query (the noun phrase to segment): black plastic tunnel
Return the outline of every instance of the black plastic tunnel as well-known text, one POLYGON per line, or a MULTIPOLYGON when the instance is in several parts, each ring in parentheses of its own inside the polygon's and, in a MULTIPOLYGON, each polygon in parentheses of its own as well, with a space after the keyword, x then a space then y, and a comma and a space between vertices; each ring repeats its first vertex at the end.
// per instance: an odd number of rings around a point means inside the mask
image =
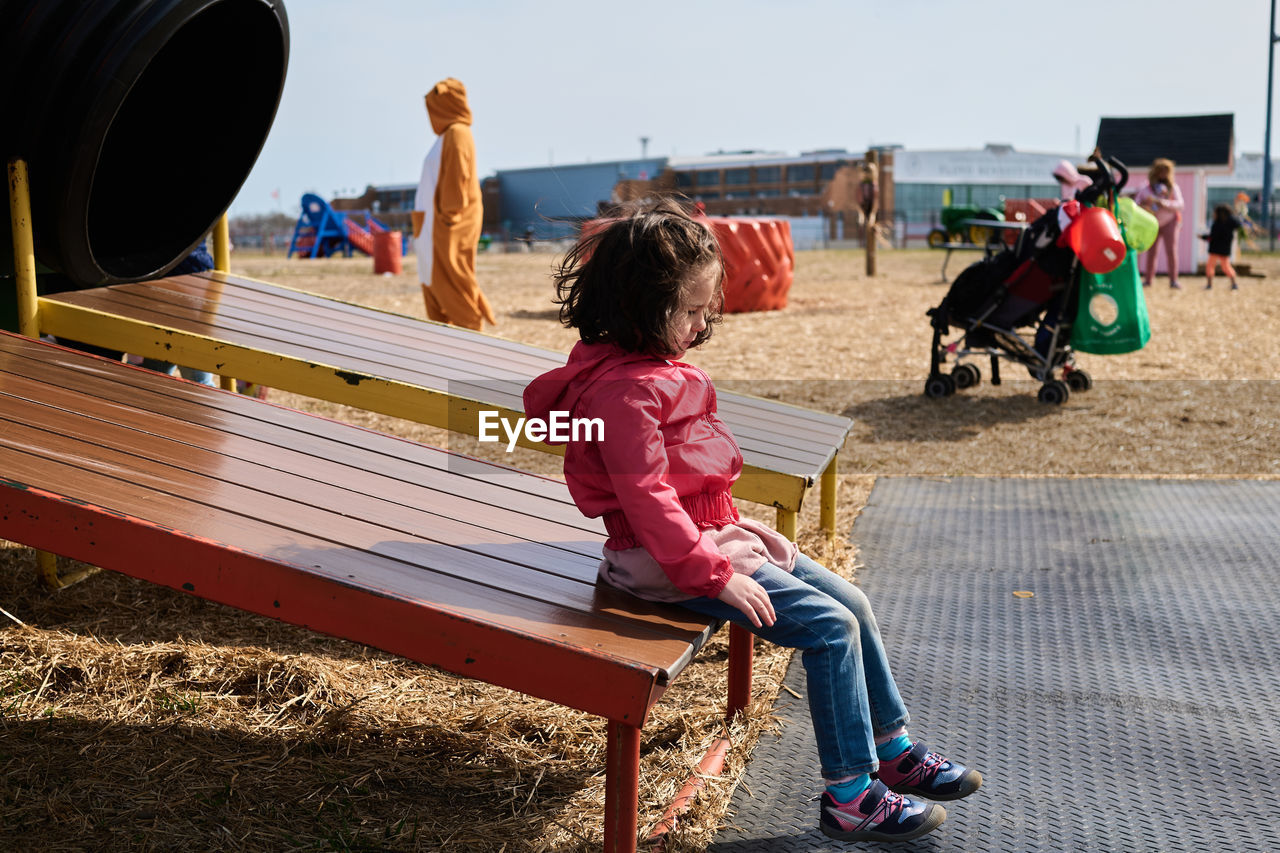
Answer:
POLYGON ((263 147, 283 91, 289 46, 287 18, 282 0, 0 0, 0 79, 6 90, 0 113, 0 153, 28 161, 37 260, 82 287, 141 280, 162 274, 188 254, 233 201, 263 147))

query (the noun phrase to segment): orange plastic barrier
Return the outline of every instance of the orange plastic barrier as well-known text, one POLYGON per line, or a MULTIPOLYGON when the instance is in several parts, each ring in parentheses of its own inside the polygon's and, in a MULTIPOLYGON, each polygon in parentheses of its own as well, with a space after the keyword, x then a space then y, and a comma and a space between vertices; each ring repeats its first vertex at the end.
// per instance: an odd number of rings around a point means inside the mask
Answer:
POLYGON ((708 223, 717 237, 726 266, 724 289, 725 302, 724 312, 731 313, 781 309, 785 307, 794 272, 794 252, 789 221, 782 219, 768 218, 707 217, 708 223))
MULTIPOLYGON (((783 218, 705 217, 717 240, 725 262, 724 313, 735 313, 781 309, 786 307, 788 293, 793 281, 794 251, 789 222, 783 218)), ((588 235, 601 228, 608 219, 583 222, 582 233, 588 235)))
POLYGON ((402 270, 402 233, 398 231, 375 231, 372 235, 372 252, 374 264, 374 274, 390 273, 398 276, 402 270))

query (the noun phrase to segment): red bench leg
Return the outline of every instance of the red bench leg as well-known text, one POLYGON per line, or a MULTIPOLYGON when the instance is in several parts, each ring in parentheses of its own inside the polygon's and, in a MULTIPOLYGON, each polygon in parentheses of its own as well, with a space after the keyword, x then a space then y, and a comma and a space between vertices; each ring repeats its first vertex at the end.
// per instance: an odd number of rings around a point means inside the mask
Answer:
POLYGON ((752 684, 752 669, 754 636, 747 630, 735 624, 730 624, 730 632, 727 717, 731 718, 750 704, 752 684))
POLYGON ((635 853, 637 847, 640 739, 640 728, 608 720, 607 732, 605 824, 604 828, 606 853, 635 853))
MULTIPOLYGON (((605 852, 610 853, 635 853, 637 848, 640 739, 640 728, 608 720, 607 728, 605 827, 605 852)), ((750 703, 754 637, 748 630, 730 624, 730 636, 727 715, 730 719, 750 703)), ((721 762, 728 741, 714 745, 707 758, 716 751, 721 762)), ((719 775, 719 766, 714 770, 706 770, 712 775, 719 775)), ((674 809, 682 810, 688 803, 683 803, 674 809)), ((682 798, 691 799, 693 791, 686 797, 682 791, 682 798)))

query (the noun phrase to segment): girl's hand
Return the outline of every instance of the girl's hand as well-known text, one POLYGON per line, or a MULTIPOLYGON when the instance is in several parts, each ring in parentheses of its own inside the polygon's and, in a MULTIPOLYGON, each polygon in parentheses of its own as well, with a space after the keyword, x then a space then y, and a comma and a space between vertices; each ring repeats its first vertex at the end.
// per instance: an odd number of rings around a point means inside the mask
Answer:
POLYGON ((744 613, 756 627, 772 626, 776 620, 776 615, 766 590, 750 576, 734 573, 716 598, 744 613))

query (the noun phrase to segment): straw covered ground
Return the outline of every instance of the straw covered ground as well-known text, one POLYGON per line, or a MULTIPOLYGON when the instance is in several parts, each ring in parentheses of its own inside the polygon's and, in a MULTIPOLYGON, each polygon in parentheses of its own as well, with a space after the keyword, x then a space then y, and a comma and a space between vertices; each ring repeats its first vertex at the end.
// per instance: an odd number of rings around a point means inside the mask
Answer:
MULTIPOLYGON (((598 720, 383 654, 104 572, 56 595, 35 585, 30 551, 0 541, 0 831, 6 850, 373 850, 560 851, 598 848, 603 786, 603 730, 598 720)), ((1035 402, 1036 385, 1008 367, 1001 387, 988 383, 940 401, 922 397, 930 336, 924 311, 942 299, 941 253, 882 250, 877 277, 865 277, 860 251, 801 252, 788 309, 727 317, 710 344, 690 356, 723 386, 850 416, 857 422, 841 457, 839 528, 847 534, 877 475, 1280 478, 1280 370, 1275 363, 1280 317, 1280 258, 1246 257, 1265 277, 1243 278, 1241 291, 1201 291, 1201 280, 1184 277, 1185 290, 1173 293, 1162 278, 1148 294, 1154 336, 1147 349, 1121 357, 1080 356, 1096 387, 1055 408, 1035 402)), ((642 743, 641 820, 647 829, 657 821, 711 741, 722 734, 724 632, 658 705, 642 743)), ((548 277, 555 253, 482 254, 480 278, 499 314, 498 335, 566 351, 575 337, 556 323, 548 277)), ((304 261, 236 255, 232 267, 241 274, 418 316, 423 313, 411 257, 402 276, 374 277, 368 258, 304 261)), ((668 850, 701 850, 716 831, 751 747, 770 721, 788 655, 759 648, 754 705, 729 732, 735 744, 725 776, 714 781, 669 838, 668 850)), ((273 391, 278 402, 467 452, 479 447, 437 430, 273 391)), ((850 577, 882 568, 860 565, 851 544, 825 541, 817 529, 816 500, 801 515, 802 545, 850 577)), ((526 450, 509 456, 485 445, 481 454, 555 477, 559 460, 526 450)), ((742 503, 742 513, 768 519, 761 507, 742 503)), ((952 259, 952 276, 974 256, 952 259)))

